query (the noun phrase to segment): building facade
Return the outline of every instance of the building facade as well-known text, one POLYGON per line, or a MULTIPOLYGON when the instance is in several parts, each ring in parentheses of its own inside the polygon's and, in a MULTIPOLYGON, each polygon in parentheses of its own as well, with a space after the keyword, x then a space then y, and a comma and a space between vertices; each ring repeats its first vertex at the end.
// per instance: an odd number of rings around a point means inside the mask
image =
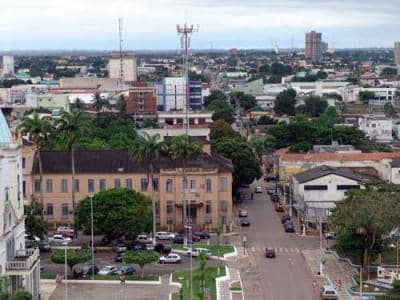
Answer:
MULTIPOLYGON (((232 221, 232 177, 233 167, 231 161, 217 155, 202 153, 194 159, 187 162, 185 170, 182 169, 182 162, 174 161, 166 157, 153 162, 155 169, 155 178, 154 187, 159 209, 157 219, 159 226, 172 230, 183 226, 183 199, 185 198, 188 204, 188 214, 191 218, 193 227, 230 225, 232 221), (183 182, 184 174, 187 179, 186 183, 183 182)), ((76 159, 76 174, 75 188, 77 201, 105 189, 116 188, 129 188, 149 195, 147 176, 149 162, 146 161, 136 165, 127 151, 77 151, 75 155, 76 159)), ((71 175, 70 154, 66 152, 42 152, 43 170, 43 185, 45 217, 48 223, 54 225, 72 223, 72 199, 71 190, 72 186, 71 175)), ((32 196, 39 199, 40 193, 40 185, 37 162, 30 163, 27 161, 33 159, 32 151, 25 151, 25 167, 32 166, 32 173, 24 176, 25 196, 27 200, 32 196)))
POLYGON ((395 41, 394 50, 394 61, 397 66, 400 66, 400 41, 396 42, 395 41))
MULTIPOLYGON (((122 82, 133 82, 137 81, 137 68, 136 57, 134 53, 123 53, 122 62, 122 82)), ((109 74, 109 78, 114 79, 121 79, 121 58, 119 53, 112 53, 109 59, 108 68, 109 74)))
POLYGON ((373 115, 369 116, 365 116, 359 119, 359 129, 363 131, 369 139, 379 142, 387 143, 393 141, 393 121, 384 116, 378 116, 373 115))
POLYGON ((40 299, 40 257, 38 249, 25 249, 24 199, 23 198, 21 146, 19 142, 11 134, 9 130, 8 125, 3 115, 0 110, 0 216, 0 276, 7 279, 9 285, 9 289, 12 294, 21 289, 25 289, 32 295, 34 300, 40 299))
POLYGON ((15 74, 14 65, 14 58, 13 56, 5 55, 7 56, 3 56, 2 58, 3 74, 1 75, 5 76, 9 75, 13 75, 15 74))
POLYGON ((135 86, 129 89, 129 94, 126 100, 126 113, 133 115, 136 120, 153 119, 157 118, 157 101, 155 89, 154 87, 148 87, 144 85, 140 86, 135 86))
POLYGON ((322 59, 322 34, 314 31, 312 31, 305 34, 305 57, 313 62, 320 62, 322 59))

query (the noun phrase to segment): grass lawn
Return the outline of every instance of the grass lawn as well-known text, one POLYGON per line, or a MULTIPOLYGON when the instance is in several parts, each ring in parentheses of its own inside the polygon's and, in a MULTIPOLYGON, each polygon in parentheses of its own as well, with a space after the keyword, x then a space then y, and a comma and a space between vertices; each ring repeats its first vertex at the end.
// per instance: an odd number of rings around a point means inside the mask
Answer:
MULTIPOLYGON (((193 244, 193 248, 206 248, 210 250, 213 256, 219 256, 223 257, 224 254, 234 252, 234 247, 230 245, 218 245, 212 244, 214 245, 200 244, 193 244)), ((188 248, 181 244, 173 244, 171 245, 172 249, 182 250, 186 250, 188 248)))
MULTIPOLYGON (((216 300, 216 283, 215 279, 220 276, 225 276, 225 268, 223 267, 220 268, 220 275, 218 275, 218 267, 206 267, 205 284, 206 288, 208 288, 210 293, 211 299, 216 300)), ((178 272, 173 273, 173 281, 178 282, 182 284, 183 296, 183 300, 190 300, 190 271, 184 271, 178 272)), ((198 270, 193 270, 193 296, 192 300, 203 300, 202 295, 200 291, 200 274, 198 270)), ((172 300, 180 300, 179 292, 172 295, 172 300)))

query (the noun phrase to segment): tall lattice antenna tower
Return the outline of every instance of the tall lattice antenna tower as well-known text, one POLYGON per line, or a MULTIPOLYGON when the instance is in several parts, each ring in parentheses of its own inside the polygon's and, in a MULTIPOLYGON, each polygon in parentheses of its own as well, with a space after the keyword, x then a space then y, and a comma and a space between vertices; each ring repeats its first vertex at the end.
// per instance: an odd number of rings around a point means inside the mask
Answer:
POLYGON ((184 74, 183 74, 185 81, 185 106, 184 104, 185 118, 184 127, 188 136, 189 134, 189 114, 190 106, 189 83, 189 52, 191 36, 193 33, 198 31, 199 27, 196 28, 192 25, 187 25, 186 23, 183 25, 176 25, 178 35, 180 36, 181 48, 183 52, 184 64, 184 74))
POLYGON ((123 55, 123 19, 121 18, 118 19, 119 31, 119 47, 120 65, 120 79, 122 83, 124 77, 123 66, 124 65, 123 58, 124 58, 123 55))

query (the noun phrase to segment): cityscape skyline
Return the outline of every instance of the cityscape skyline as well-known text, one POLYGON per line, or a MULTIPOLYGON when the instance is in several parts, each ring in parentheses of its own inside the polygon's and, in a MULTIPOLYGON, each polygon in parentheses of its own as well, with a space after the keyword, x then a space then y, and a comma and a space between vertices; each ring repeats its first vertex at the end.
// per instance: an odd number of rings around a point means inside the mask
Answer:
POLYGON ((114 1, 112 6, 105 0, 96 1, 91 0, 81 1, 73 0, 67 3, 56 3, 46 0, 39 0, 34 4, 28 6, 21 1, 2 0, 2 10, 0 14, 0 31, 2 38, 0 50, 71 49, 110 50, 118 48, 118 17, 124 18, 124 48, 129 49, 179 49, 179 41, 176 37, 175 26, 186 21, 200 26, 200 32, 196 34, 192 42, 192 49, 227 49, 231 48, 264 49, 272 48, 275 44, 282 48, 304 48, 304 33, 313 30, 323 33, 324 39, 332 48, 346 48, 393 47, 395 41, 400 39, 397 29, 400 25, 399 15, 400 10, 395 1, 386 0, 379 3, 379 10, 376 9, 376 4, 371 0, 364 1, 362 6, 355 1, 346 1, 330 0, 322 2, 293 0, 283 1, 271 0, 267 1, 251 0, 244 4, 237 0, 221 1, 217 4, 207 0, 197 3, 187 0, 161 0, 148 2, 139 0, 134 3, 124 0, 114 1), (64 17, 60 18, 61 11, 64 17))

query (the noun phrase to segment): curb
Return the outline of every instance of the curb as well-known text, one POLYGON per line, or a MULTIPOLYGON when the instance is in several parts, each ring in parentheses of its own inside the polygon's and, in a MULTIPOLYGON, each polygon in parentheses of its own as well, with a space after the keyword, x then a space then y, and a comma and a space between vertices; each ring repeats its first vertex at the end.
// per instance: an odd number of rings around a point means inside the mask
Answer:
MULTIPOLYGON (((169 284, 172 286, 176 286, 180 289, 182 288, 182 284, 178 282, 174 282, 172 279, 173 273, 170 274, 169 284)), ((169 300, 172 300, 172 294, 174 293, 170 293, 169 296, 169 300)))
MULTIPOLYGON (((67 280, 66 282, 68 283, 85 284, 83 283, 96 284, 116 284, 120 284, 120 280, 67 280)), ((128 280, 127 279, 126 284, 133 285, 137 284, 140 285, 161 285, 161 278, 159 275, 159 280, 157 281, 144 281, 128 280)), ((44 283, 56 283, 54 279, 41 279, 40 281, 44 283)), ((63 282, 64 282, 66 281, 64 279, 63 282)))

